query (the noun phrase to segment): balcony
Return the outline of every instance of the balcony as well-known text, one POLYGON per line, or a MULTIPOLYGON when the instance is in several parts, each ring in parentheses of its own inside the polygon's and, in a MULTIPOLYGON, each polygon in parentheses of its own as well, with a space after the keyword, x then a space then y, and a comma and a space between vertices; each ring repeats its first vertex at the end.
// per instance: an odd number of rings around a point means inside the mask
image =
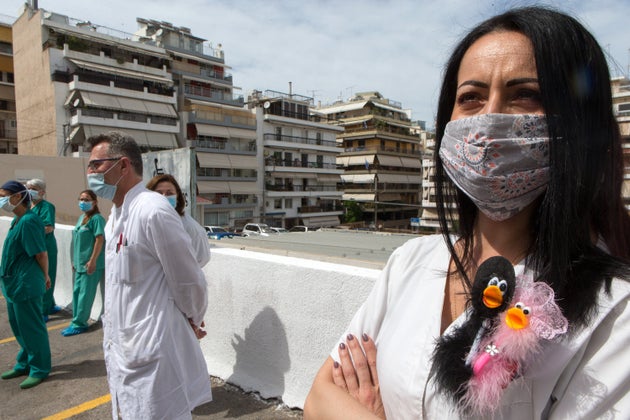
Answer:
POLYGON ((203 100, 209 100, 213 101, 241 107, 244 105, 244 96, 234 97, 231 92, 227 92, 200 86, 197 86, 189 84, 184 84, 184 94, 197 97, 203 100))
POLYGON ((318 150, 324 147, 333 149, 332 152, 338 152, 342 149, 338 149, 336 140, 327 140, 298 136, 292 136, 280 135, 272 133, 267 133, 263 135, 263 139, 266 145, 272 146, 274 143, 280 146, 284 146, 284 143, 299 145, 304 145, 323 146, 320 148, 313 148, 314 150, 318 150))
POLYGON ((297 158, 292 160, 278 159, 272 156, 265 159, 265 166, 270 167, 268 170, 273 170, 279 167, 292 168, 290 167, 297 168, 324 169, 329 169, 340 170, 344 167, 335 163, 328 163, 316 161, 308 161, 304 162, 297 158))

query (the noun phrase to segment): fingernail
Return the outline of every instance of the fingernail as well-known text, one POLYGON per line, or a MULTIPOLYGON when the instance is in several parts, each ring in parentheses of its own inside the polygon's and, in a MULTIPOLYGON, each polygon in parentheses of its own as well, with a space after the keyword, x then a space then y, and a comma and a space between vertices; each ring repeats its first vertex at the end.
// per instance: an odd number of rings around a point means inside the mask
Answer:
POLYGON ((339 348, 343 350, 347 347, 345 345, 343 342, 339 344, 339 348))
POLYGON ((353 340, 353 338, 354 338, 352 334, 348 334, 347 339, 349 340, 353 340))
POLYGON ((368 335, 365 333, 363 333, 362 336, 363 341, 367 342, 369 339, 368 335))
POLYGON ((337 361, 334 361, 334 367, 335 369, 339 368, 340 365, 339 364, 337 361))

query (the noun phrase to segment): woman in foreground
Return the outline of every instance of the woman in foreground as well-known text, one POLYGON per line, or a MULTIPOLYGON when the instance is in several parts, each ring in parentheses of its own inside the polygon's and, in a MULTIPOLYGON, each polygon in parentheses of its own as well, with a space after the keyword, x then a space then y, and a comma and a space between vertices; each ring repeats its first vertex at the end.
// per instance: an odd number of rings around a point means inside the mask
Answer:
MULTIPOLYGON (((630 412, 630 372, 622 368, 630 337, 630 281, 630 218, 622 203, 623 159, 619 129, 613 115, 609 72, 602 50, 589 32, 573 18, 549 9, 534 7, 512 10, 479 24, 457 45, 446 67, 437 113, 435 158, 437 207, 443 234, 414 239, 395 251, 373 289, 315 379, 305 405, 305 418, 386 418, 393 419, 420 418, 581 418, 614 417, 630 412), (511 264, 517 281, 511 303, 501 289, 502 308, 480 320, 479 299, 473 299, 478 267, 493 256, 502 256, 511 264), (454 197, 456 208, 450 208, 449 197, 454 197), (514 322, 516 311, 523 321, 514 322)), ((499 290, 502 276, 492 274, 483 286, 483 304, 490 308, 485 290, 499 290)))

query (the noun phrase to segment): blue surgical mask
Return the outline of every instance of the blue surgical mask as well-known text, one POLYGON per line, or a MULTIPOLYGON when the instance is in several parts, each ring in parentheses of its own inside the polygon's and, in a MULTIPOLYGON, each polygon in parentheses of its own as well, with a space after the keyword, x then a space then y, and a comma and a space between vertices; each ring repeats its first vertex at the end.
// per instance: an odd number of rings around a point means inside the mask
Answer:
POLYGON ((177 196, 175 195, 168 195, 170 196, 165 196, 165 197, 174 209, 177 205, 177 196))
POLYGON ((80 210, 84 212, 88 212, 88 211, 92 210, 93 206, 92 202, 90 201, 79 201, 78 205, 79 205, 80 210))
POLYGON ((38 191, 36 190, 29 189, 28 191, 30 195, 32 200, 35 201, 39 200, 40 199, 40 195, 38 191))
POLYGON ((0 208, 10 213, 21 203, 22 203, 26 195, 22 195, 21 199, 18 203, 14 205, 10 203, 10 197, 15 194, 11 194, 13 195, 2 197, 0 197, 0 208))
POLYGON ((88 174, 87 177, 88 187, 99 197, 110 200, 113 200, 116 192, 118 183, 122 177, 122 174, 116 184, 112 185, 105 183, 104 176, 120 162, 120 160, 110 168, 106 171, 102 173, 96 173, 88 174))

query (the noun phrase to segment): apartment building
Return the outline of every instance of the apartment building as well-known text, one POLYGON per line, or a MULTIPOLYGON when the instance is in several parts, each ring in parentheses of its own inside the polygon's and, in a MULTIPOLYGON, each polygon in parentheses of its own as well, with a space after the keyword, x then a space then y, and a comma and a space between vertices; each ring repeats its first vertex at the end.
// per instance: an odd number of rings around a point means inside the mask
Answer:
POLYGON ((612 77, 611 81, 613 100, 613 110, 618 121, 623 142, 624 164, 624 185, 623 190, 624 202, 627 209, 630 210, 630 79, 626 76, 612 77))
POLYGON ((202 38, 194 36, 189 28, 172 26, 169 22, 138 18, 139 29, 135 34, 140 42, 148 42, 165 49, 169 57, 169 69, 177 95, 177 100, 181 129, 179 137, 183 140, 182 144, 195 148, 197 161, 196 176, 196 192, 197 217, 201 224, 239 227, 259 216, 259 191, 256 134, 256 116, 244 106, 244 98, 233 93, 241 88, 233 86, 233 77, 220 44, 214 46, 202 38))
POLYGON ((11 25, 14 19, 0 14, 0 154, 17 154, 17 128, 14 85, 13 54, 13 46, 11 25))
POLYGON ((410 110, 404 110, 399 102, 387 99, 377 92, 362 92, 345 102, 338 102, 330 106, 319 107, 316 112, 338 122, 345 130, 336 136, 344 151, 337 156, 337 162, 344 170, 342 177, 343 200, 356 202, 361 208, 365 222, 377 228, 409 228, 411 219, 420 216, 422 175, 422 145, 418 127, 412 126, 410 110))
POLYGON ((177 98, 169 70, 171 60, 164 48, 138 41, 133 35, 41 9, 26 7, 24 12, 13 25, 13 36, 16 106, 19 154, 28 155, 63 156, 81 155, 84 142, 87 137, 114 129, 125 131, 134 137, 144 151, 176 148, 179 144, 177 138, 180 128, 177 112, 177 98))
POLYGON ((311 115, 313 98, 295 94, 289 88, 289 93, 267 90, 263 92, 255 91, 247 98, 248 106, 254 111, 258 125, 258 145, 260 164, 264 171, 262 183, 261 211, 260 220, 272 226, 290 228, 296 225, 305 225, 312 228, 336 226, 341 222, 340 217, 343 213, 341 202, 343 192, 337 189, 343 170, 338 168, 337 157, 341 151, 336 137, 343 132, 343 128, 328 124, 324 117, 311 115))

